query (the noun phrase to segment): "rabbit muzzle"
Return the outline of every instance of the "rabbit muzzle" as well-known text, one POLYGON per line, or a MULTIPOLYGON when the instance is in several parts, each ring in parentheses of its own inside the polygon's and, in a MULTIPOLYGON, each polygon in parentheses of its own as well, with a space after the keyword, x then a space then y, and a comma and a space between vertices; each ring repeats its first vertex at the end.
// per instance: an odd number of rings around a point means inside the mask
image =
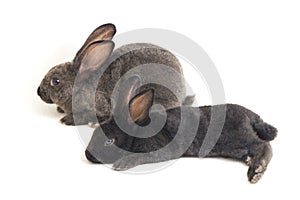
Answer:
POLYGON ((37 92, 37 93, 43 101, 47 103, 51 104, 55 103, 51 100, 51 98, 47 96, 45 92, 43 92, 43 91, 39 86, 37 92))
POLYGON ((85 153, 87 160, 93 163, 103 164, 101 163, 103 162, 101 162, 94 157, 87 149, 85 152, 85 153))

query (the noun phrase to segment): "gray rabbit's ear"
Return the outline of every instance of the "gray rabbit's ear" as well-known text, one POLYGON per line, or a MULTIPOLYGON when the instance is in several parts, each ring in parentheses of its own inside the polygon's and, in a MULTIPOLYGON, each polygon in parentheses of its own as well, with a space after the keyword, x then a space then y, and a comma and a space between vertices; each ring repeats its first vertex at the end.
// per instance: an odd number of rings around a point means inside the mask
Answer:
POLYGON ((103 40, 111 40, 115 34, 116 32, 116 28, 114 24, 109 23, 100 26, 93 31, 88 38, 85 43, 86 46, 91 43, 96 41, 103 40))
POLYGON ((98 69, 105 63, 110 56, 112 52, 114 47, 114 43, 111 41, 100 41, 92 43, 90 46, 88 46, 83 55, 83 59, 82 57, 81 62, 79 69, 79 72, 80 74, 97 70, 98 69))
POLYGON ((111 40, 115 34, 116 32, 116 28, 114 24, 109 23, 100 26, 93 31, 87 39, 84 44, 81 48, 77 53, 74 59, 75 60, 79 59, 78 58, 91 43, 102 40, 111 40))
POLYGON ((132 99, 129 104, 129 109, 131 117, 134 122, 139 122, 144 120, 149 116, 149 112, 154 100, 154 90, 152 89, 148 90, 147 90, 137 95, 133 98, 132 99))

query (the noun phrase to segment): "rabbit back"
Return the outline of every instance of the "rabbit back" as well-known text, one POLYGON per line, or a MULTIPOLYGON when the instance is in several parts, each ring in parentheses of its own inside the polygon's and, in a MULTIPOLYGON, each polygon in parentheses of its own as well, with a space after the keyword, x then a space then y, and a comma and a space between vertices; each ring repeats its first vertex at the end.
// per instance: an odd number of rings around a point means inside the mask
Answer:
MULTIPOLYGON (((116 84, 120 79, 124 75, 128 72, 132 75, 139 75, 139 70, 135 70, 132 74, 130 70, 140 66, 142 67, 147 67, 147 72, 146 76, 151 76, 158 80, 161 79, 162 82, 166 82, 172 86, 172 91, 165 86, 153 83, 146 84, 139 88, 139 92, 147 90, 151 88, 155 90, 154 104, 160 104, 167 109, 180 106, 184 99, 186 94, 182 68, 177 58, 169 51, 153 44, 143 43, 134 43, 125 45, 115 50, 108 61, 109 65, 99 80, 97 92, 106 97, 107 105, 103 105, 103 100, 101 101, 96 96, 96 112, 100 115, 106 115, 102 111, 108 111, 112 109, 103 106, 111 107, 111 96, 116 84), (169 67, 179 74, 180 76, 173 77, 174 73, 166 73, 162 74, 162 70, 157 70, 156 65, 169 67)), ((144 81, 147 77, 140 76, 141 80, 144 81)))

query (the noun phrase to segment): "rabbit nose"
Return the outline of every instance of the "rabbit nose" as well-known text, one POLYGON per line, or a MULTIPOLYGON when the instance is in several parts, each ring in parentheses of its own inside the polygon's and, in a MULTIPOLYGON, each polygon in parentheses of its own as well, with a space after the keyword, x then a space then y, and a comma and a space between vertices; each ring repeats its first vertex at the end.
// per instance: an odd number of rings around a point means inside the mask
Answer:
POLYGON ((87 160, 88 160, 93 163, 98 163, 102 164, 103 163, 99 161, 87 150, 86 149, 85 153, 87 160))
POLYGON ((37 93, 40 97, 40 87, 38 87, 37 93))

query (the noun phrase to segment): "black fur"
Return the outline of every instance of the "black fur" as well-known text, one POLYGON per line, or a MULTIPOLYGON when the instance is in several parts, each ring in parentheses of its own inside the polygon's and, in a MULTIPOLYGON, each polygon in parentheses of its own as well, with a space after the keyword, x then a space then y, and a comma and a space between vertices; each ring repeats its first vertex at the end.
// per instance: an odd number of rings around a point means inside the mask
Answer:
MULTIPOLYGON (((257 114, 241 106, 232 104, 223 104, 225 105, 207 106, 194 108, 190 107, 186 107, 188 115, 188 119, 182 119, 181 116, 183 107, 179 107, 167 110, 167 120, 162 130, 154 136, 147 138, 140 138, 131 136, 123 132, 118 126, 113 117, 96 129, 88 146, 86 152, 87 159, 95 163, 114 163, 113 168, 117 170, 125 170, 142 164, 160 162, 181 157, 218 157, 229 158, 244 162, 249 165, 248 174, 248 178, 250 182, 255 183, 260 179, 272 157, 272 150, 269 141, 275 138, 277 130, 263 121, 257 114), (185 130, 187 132, 199 112, 200 118, 196 135, 191 144, 187 141, 189 135, 180 138, 169 148, 158 153, 158 150, 169 144, 174 138, 179 129, 180 124, 184 124, 185 130), (222 109, 226 114, 225 122, 220 136, 212 149, 203 149, 203 142, 207 135, 209 125, 212 130, 217 132, 212 121, 215 120, 217 125, 219 119, 222 119, 222 109), (116 140, 113 146, 103 146, 104 143, 107 138, 116 140), (119 148, 128 151, 128 153, 123 152, 114 157, 119 148), (217 113, 213 120, 212 117, 212 110, 217 113), (188 148, 184 148, 184 144, 189 144, 188 148), (100 133, 102 129, 106 136, 100 133)), ((150 119, 148 118, 138 125, 143 126, 148 124, 150 119)), ((152 118, 159 117, 160 112, 151 113, 152 118)), ((132 134, 139 135, 139 133, 130 133, 132 134)))

